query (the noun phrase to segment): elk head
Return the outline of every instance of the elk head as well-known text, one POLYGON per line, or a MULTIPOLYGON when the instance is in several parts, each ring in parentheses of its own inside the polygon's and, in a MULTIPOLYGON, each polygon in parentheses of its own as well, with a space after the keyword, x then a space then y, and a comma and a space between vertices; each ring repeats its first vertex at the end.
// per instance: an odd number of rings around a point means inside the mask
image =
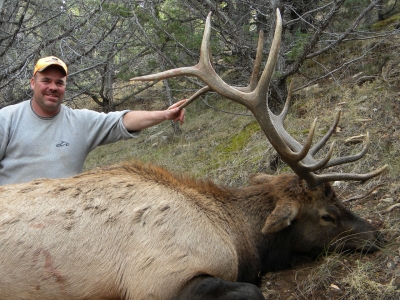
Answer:
POLYGON ((193 94, 182 107, 186 106, 201 95, 211 90, 216 92, 222 96, 247 107, 255 117, 266 136, 282 159, 299 177, 305 181, 309 189, 314 189, 324 185, 324 183, 332 181, 348 180, 365 181, 382 173, 387 167, 386 165, 376 170, 366 174, 346 173, 316 173, 317 171, 334 166, 356 161, 365 155, 369 146, 369 134, 367 133, 365 146, 359 153, 355 155, 331 159, 334 144, 333 142, 326 156, 320 160, 315 159, 315 155, 323 147, 334 132, 338 124, 341 112, 339 111, 332 126, 322 139, 311 148, 316 123, 316 119, 312 124, 304 147, 286 131, 283 124, 290 106, 292 87, 290 87, 285 105, 280 115, 275 115, 268 106, 268 92, 271 79, 278 57, 280 46, 282 30, 282 20, 279 10, 277 10, 276 28, 268 59, 260 78, 259 75, 263 49, 263 32, 260 30, 256 57, 250 82, 247 87, 238 87, 230 86, 222 80, 213 68, 210 55, 211 13, 207 17, 201 48, 199 63, 194 66, 174 69, 151 75, 132 78, 131 81, 152 81, 181 76, 196 76, 208 85, 193 94))

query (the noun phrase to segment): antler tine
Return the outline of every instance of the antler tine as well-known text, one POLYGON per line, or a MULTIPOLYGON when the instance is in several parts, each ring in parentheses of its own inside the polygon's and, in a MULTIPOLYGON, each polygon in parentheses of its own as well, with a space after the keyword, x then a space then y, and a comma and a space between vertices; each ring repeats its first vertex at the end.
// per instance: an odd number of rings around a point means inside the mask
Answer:
POLYGON ((326 167, 329 167, 339 165, 356 161, 362 158, 367 152, 369 148, 370 140, 369 136, 369 132, 367 131, 366 137, 365 144, 363 148, 358 154, 349 156, 335 158, 329 162, 326 167))
POLYGON ((260 30, 259 35, 257 47, 256 56, 254 63, 253 69, 249 84, 246 88, 242 89, 242 91, 253 91, 256 87, 258 83, 262 60, 263 48, 264 34, 262 30, 260 30))
POLYGON ((341 115, 342 110, 339 110, 337 114, 334 122, 328 131, 324 136, 310 151, 310 155, 313 156, 323 147, 335 131, 339 122, 341 115))
MULTIPOLYGON (((320 185, 326 182, 339 181, 365 181, 377 176, 384 172, 387 168, 389 166, 385 165, 384 166, 371 172, 363 174, 347 173, 334 173, 318 174, 316 178, 318 178, 313 186, 315 187, 320 185)), ((309 183, 307 182, 308 186, 310 187, 309 183)))
POLYGON ((326 166, 329 162, 332 156, 334 148, 334 143, 335 145, 334 141, 331 145, 329 150, 327 154, 324 159, 323 159, 316 163, 312 166, 308 167, 309 171, 313 171, 312 172, 326 168, 326 166))
POLYGON ((204 94, 205 94, 212 89, 208 86, 205 86, 199 90, 194 94, 188 98, 186 102, 185 102, 178 107, 183 108, 187 106, 193 102, 195 100, 204 94))
POLYGON ((281 138, 285 139, 285 143, 289 145, 290 149, 295 152, 300 152, 302 149, 304 147, 289 134, 287 132, 284 128, 284 121, 288 113, 291 103, 293 88, 293 81, 291 81, 289 88, 288 93, 284 107, 281 113, 278 115, 273 114, 271 111, 269 113, 275 127, 280 134, 281 138))
POLYGON ((201 46, 199 63, 194 66, 177 68, 153 74, 131 78, 130 81, 155 81, 174 77, 185 76, 195 76, 203 80, 201 72, 205 66, 202 65, 202 63, 211 65, 209 41, 211 32, 211 11, 207 17, 201 46))

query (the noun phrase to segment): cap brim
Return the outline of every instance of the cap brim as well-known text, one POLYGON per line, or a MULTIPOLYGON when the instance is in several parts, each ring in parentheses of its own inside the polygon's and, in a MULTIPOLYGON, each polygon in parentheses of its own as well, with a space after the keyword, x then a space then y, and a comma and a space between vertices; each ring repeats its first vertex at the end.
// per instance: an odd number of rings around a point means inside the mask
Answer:
POLYGON ((55 63, 53 64, 52 64, 45 66, 40 69, 39 69, 35 72, 41 72, 48 68, 52 66, 56 66, 57 67, 61 70, 62 70, 63 73, 66 77, 67 73, 65 69, 62 65, 55 63))

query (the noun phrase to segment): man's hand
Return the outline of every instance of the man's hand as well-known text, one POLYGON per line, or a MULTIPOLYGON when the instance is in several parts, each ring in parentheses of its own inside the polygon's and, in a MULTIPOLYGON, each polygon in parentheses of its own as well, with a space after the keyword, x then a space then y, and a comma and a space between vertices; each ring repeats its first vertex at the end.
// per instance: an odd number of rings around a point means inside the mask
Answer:
POLYGON ((182 125, 184 123, 185 115, 185 109, 178 107, 181 105, 186 102, 186 100, 182 100, 172 105, 166 110, 167 114, 166 118, 168 119, 166 120, 172 120, 176 122, 180 121, 180 125, 182 125))

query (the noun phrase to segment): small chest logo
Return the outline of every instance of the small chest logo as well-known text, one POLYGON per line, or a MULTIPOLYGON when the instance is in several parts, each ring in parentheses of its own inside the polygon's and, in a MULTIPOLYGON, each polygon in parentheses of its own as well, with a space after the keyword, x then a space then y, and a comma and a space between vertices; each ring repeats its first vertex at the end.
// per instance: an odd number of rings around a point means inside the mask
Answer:
POLYGON ((56 145, 56 147, 60 147, 69 146, 69 143, 64 141, 61 141, 60 143, 56 145))

